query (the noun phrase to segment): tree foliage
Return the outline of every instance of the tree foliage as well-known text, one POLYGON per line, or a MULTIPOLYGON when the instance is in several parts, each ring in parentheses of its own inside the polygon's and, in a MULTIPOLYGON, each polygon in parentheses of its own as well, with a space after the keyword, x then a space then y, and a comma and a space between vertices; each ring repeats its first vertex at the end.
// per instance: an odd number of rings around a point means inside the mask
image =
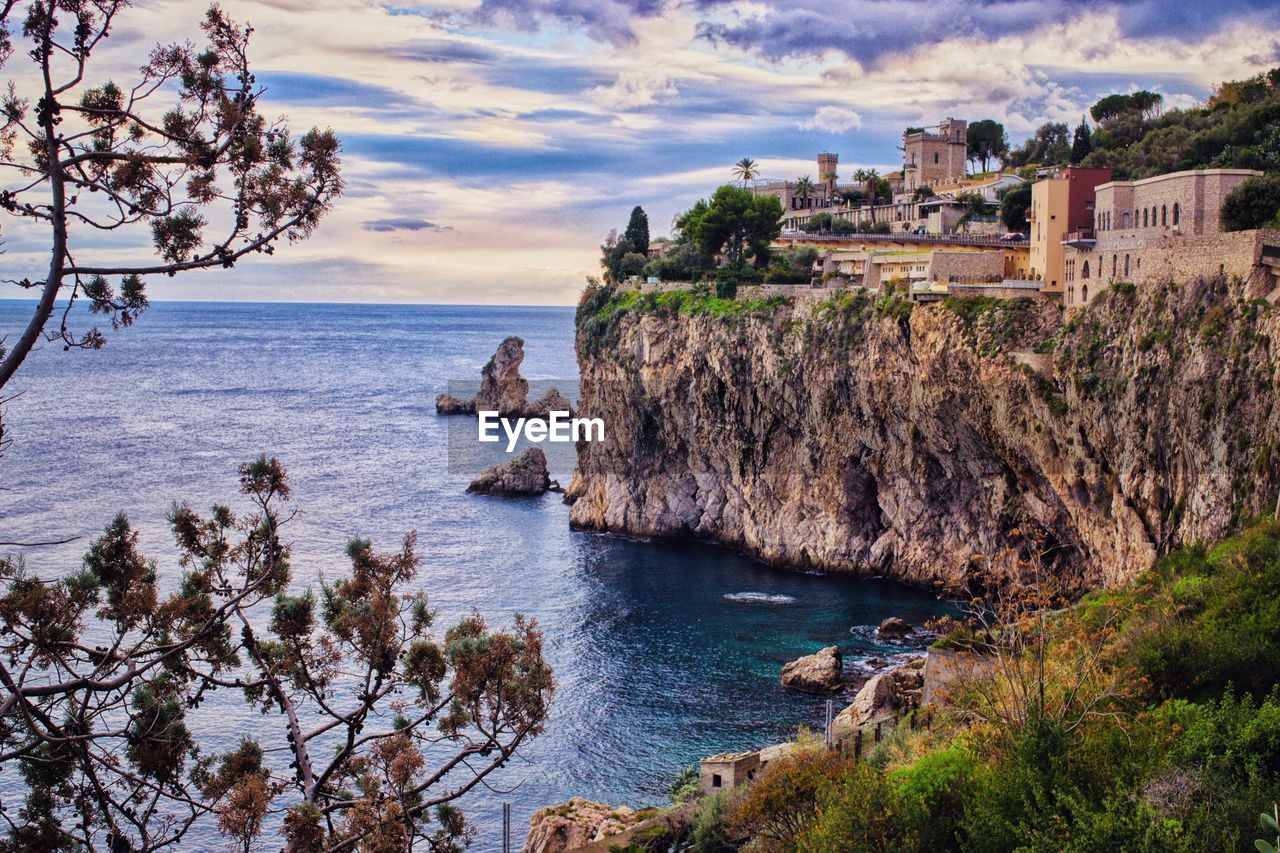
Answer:
POLYGON ((70 347, 101 348, 107 337, 96 327, 78 333, 70 327, 72 306, 83 299, 114 328, 130 325, 148 307, 145 278, 204 268, 229 267, 248 254, 272 254, 276 244, 309 238, 342 189, 336 136, 316 129, 295 137, 283 121, 265 118, 258 103, 265 89, 258 85, 248 59, 252 29, 239 25, 213 4, 201 24, 205 44, 178 43, 156 46, 146 57, 132 86, 109 80, 91 82, 92 53, 123 23, 116 18, 129 5, 121 0, 35 0, 26 5, 21 33, 30 50, 14 53, 9 18, 21 8, 15 1, 0 5, 0 64, 17 55, 29 59, 33 66, 15 78, 3 100, 3 125, 0 129, 0 165, 8 176, 0 190, 0 209, 48 232, 49 267, 41 275, 8 282, 39 297, 28 323, 0 361, 0 388, 5 385, 43 335, 70 347), (147 236, 154 250, 154 259, 96 258, 104 231, 147 236), (49 323, 60 302, 61 322, 49 323))
POLYGON ((1032 182, 1025 182, 1007 190, 1001 195, 1000 206, 1000 213, 1001 221, 1006 229, 1011 232, 1024 232, 1028 225, 1028 212, 1031 206, 1032 198, 1032 182))
POLYGON ((475 613, 438 635, 425 594, 415 588, 420 565, 413 533, 394 552, 377 552, 368 540, 351 540, 348 572, 311 586, 295 586, 290 548, 281 537, 290 490, 284 470, 274 459, 261 458, 240 468, 241 491, 251 507, 245 515, 217 505, 206 516, 181 503, 169 515, 183 571, 174 591, 162 592, 156 563, 143 557, 128 518, 119 514, 90 546, 80 570, 44 579, 16 560, 0 561, 0 680, 7 690, 0 708, 0 762, 18 767, 26 791, 0 803, 15 848, 157 850, 178 844, 195 825, 213 825, 239 849, 252 847, 269 818, 282 824, 286 850, 406 849, 417 843, 442 851, 467 840, 472 832, 452 803, 507 762, 521 745, 541 732, 554 686, 536 623, 517 617, 512 628, 494 631, 475 613), (228 691, 265 715, 253 734, 222 756, 202 749, 192 730, 214 726, 225 711, 202 707, 217 691, 228 691))
POLYGON ((627 227, 621 240, 625 247, 627 252, 641 255, 647 257, 649 250, 650 238, 648 217, 643 208, 637 205, 632 210, 627 227))
POLYGON ((1032 164, 1051 165, 1065 164, 1069 159, 1071 150, 1069 129, 1065 123, 1049 122, 1042 125, 1020 146, 1010 153, 1009 160, 1011 165, 1020 167, 1032 164))
POLYGON ((1083 118, 1074 133, 1070 159, 1073 165, 1080 164, 1092 151, 1092 132, 1087 122, 1083 118))
POLYGON ((709 200, 700 200, 677 219, 677 229, 690 238, 704 255, 717 256, 723 253, 729 263, 748 261, 761 268, 768 263, 770 243, 781 233, 780 218, 783 212, 780 200, 775 195, 755 195, 748 190, 730 185, 722 185, 709 200))
POLYGON ((1267 227, 1280 229, 1280 174, 1269 174, 1264 176, 1248 178, 1230 192, 1224 200, 1221 212, 1223 230, 1236 231, 1267 227))
POLYGON ((967 127, 967 155, 969 160, 982 164, 982 171, 989 171, 990 160, 1002 158, 1008 153, 1008 142, 1003 124, 991 119, 985 119, 975 122, 969 123, 967 127))

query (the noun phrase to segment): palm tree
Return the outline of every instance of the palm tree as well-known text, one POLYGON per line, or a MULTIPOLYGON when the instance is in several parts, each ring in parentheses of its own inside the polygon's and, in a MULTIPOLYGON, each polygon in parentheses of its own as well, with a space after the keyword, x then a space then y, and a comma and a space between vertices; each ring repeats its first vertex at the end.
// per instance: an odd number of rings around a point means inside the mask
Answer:
POLYGON ((816 186, 811 178, 807 175, 797 179, 795 190, 796 196, 804 201, 804 207, 808 208, 808 201, 813 196, 816 191, 816 186))
POLYGON ((744 157, 733 166, 732 172, 736 176, 745 184, 755 179, 759 176, 759 171, 756 162, 752 159, 748 157, 744 157))
POLYGON ((874 226, 876 221, 875 206, 877 198, 877 186, 880 176, 877 170, 870 168, 856 170, 853 176, 855 181, 861 182, 866 186, 869 204, 871 209, 871 221, 874 226))

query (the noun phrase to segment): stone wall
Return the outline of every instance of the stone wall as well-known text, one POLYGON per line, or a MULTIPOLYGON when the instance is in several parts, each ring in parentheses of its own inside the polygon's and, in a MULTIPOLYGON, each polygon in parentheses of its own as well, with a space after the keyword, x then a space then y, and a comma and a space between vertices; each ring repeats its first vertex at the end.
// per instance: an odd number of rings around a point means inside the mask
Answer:
POLYGON ((1246 294, 1251 298, 1266 296, 1276 285, 1273 269, 1259 263, 1266 247, 1280 248, 1280 231, 1252 230, 1196 236, 1163 236, 1152 238, 1126 232, 1103 232, 1092 251, 1067 250, 1067 258, 1073 261, 1074 276, 1067 282, 1065 305, 1072 307, 1085 304, 1113 281, 1130 281, 1136 284, 1224 275, 1230 279, 1239 278, 1246 282, 1246 294))
POLYGON ((1005 270, 1004 252, 1000 251, 972 252, 934 250, 928 274, 929 281, 956 282, 976 282, 993 280, 998 281, 1004 276, 1005 270))

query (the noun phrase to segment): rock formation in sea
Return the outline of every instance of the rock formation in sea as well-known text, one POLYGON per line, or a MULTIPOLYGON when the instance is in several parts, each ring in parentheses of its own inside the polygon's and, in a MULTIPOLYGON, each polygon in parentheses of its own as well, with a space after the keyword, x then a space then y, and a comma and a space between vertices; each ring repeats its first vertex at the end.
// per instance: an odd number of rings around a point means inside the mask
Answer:
POLYGON ((783 686, 807 692, 821 693, 837 691, 842 683, 843 660, 838 647, 831 646, 822 649, 816 653, 801 657, 784 665, 781 671, 780 679, 783 686))
POLYGON ((492 466, 480 474, 467 488, 467 493, 501 496, 533 496, 545 494, 552 485, 544 452, 538 447, 529 447, 509 462, 492 466))
POLYGON ((881 622, 877 629, 877 636, 882 639, 899 639, 905 637, 911 633, 913 629, 912 625, 901 618, 895 617, 888 617, 881 622))
POLYGON ((1219 538, 1251 514, 1271 511, 1280 481, 1280 466, 1270 460, 1280 444, 1280 411, 1274 406, 1280 313, 1261 300, 1248 300, 1241 286, 1220 279, 1147 286, 1115 285, 1063 323, 1058 307, 1029 300, 962 300, 913 307, 900 298, 829 291, 779 306, 763 300, 747 311, 675 310, 656 300, 625 306, 604 290, 588 290, 578 311, 579 415, 604 419, 607 441, 580 444, 577 469, 567 495, 575 528, 662 537, 695 538, 731 545, 772 563, 810 569, 876 574, 963 590, 977 567, 1010 563, 1018 551, 1085 585, 1115 584, 1132 577, 1173 546, 1219 538))
POLYGON ((524 359, 523 340, 515 336, 509 336, 501 342, 494 355, 482 369, 482 383, 478 394, 470 399, 462 399, 447 393, 437 395, 436 406, 438 415, 461 415, 474 414, 478 411, 497 411, 503 417, 546 418, 550 411, 566 411, 572 413, 572 403, 555 388, 550 388, 537 400, 531 403, 527 401, 529 386, 518 370, 524 359))

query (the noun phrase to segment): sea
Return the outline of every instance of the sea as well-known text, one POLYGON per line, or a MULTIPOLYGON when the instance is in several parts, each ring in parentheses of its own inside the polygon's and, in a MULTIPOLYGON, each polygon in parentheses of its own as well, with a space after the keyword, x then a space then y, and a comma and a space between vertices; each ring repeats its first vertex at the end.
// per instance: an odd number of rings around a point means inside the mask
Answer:
MULTIPOLYGON (((572 308, 157 302, 130 328, 107 332, 108 344, 99 351, 70 350, 45 342, 4 390, 4 427, 11 442, 0 458, 0 541, 76 538, 64 545, 19 550, 32 571, 50 576, 75 571, 89 542, 119 510, 127 513, 166 585, 180 574, 165 517, 174 501, 244 508, 237 493, 237 465, 263 453, 278 458, 289 470, 297 513, 287 527, 297 585, 345 572, 344 545, 352 537, 370 538, 379 549, 394 550, 405 532, 416 529, 424 567, 420 578, 443 627, 476 609, 496 626, 521 613, 539 620, 558 685, 546 730, 509 765, 458 803, 478 832, 473 850, 502 850, 503 805, 510 806, 516 850, 536 809, 577 796, 615 805, 664 805, 672 779, 703 756, 778 743, 804 726, 821 732, 827 699, 784 690, 777 679, 784 662, 835 643, 843 650, 850 672, 866 671, 866 660, 906 654, 924 641, 880 642, 873 627, 891 614, 917 624, 950 608, 929 593, 884 580, 806 574, 775 568, 711 543, 645 540, 571 531, 561 495, 506 500, 468 495, 466 466, 450 465, 447 419, 435 415, 434 398, 456 381, 472 379, 508 334, 524 338, 523 374, 534 381, 576 378, 572 308)), ((225 692, 216 694, 192 725, 203 751, 232 749, 248 733, 274 742, 284 728, 225 692)), ((0 300, 0 335, 14 339, 30 315, 32 302, 0 300)), ((186 837, 186 850, 222 846, 213 828, 202 828, 186 837)), ((553 454, 553 478, 569 483, 573 458, 553 454)), ((0 767, 0 791, 14 792, 16 767, 0 767)))

